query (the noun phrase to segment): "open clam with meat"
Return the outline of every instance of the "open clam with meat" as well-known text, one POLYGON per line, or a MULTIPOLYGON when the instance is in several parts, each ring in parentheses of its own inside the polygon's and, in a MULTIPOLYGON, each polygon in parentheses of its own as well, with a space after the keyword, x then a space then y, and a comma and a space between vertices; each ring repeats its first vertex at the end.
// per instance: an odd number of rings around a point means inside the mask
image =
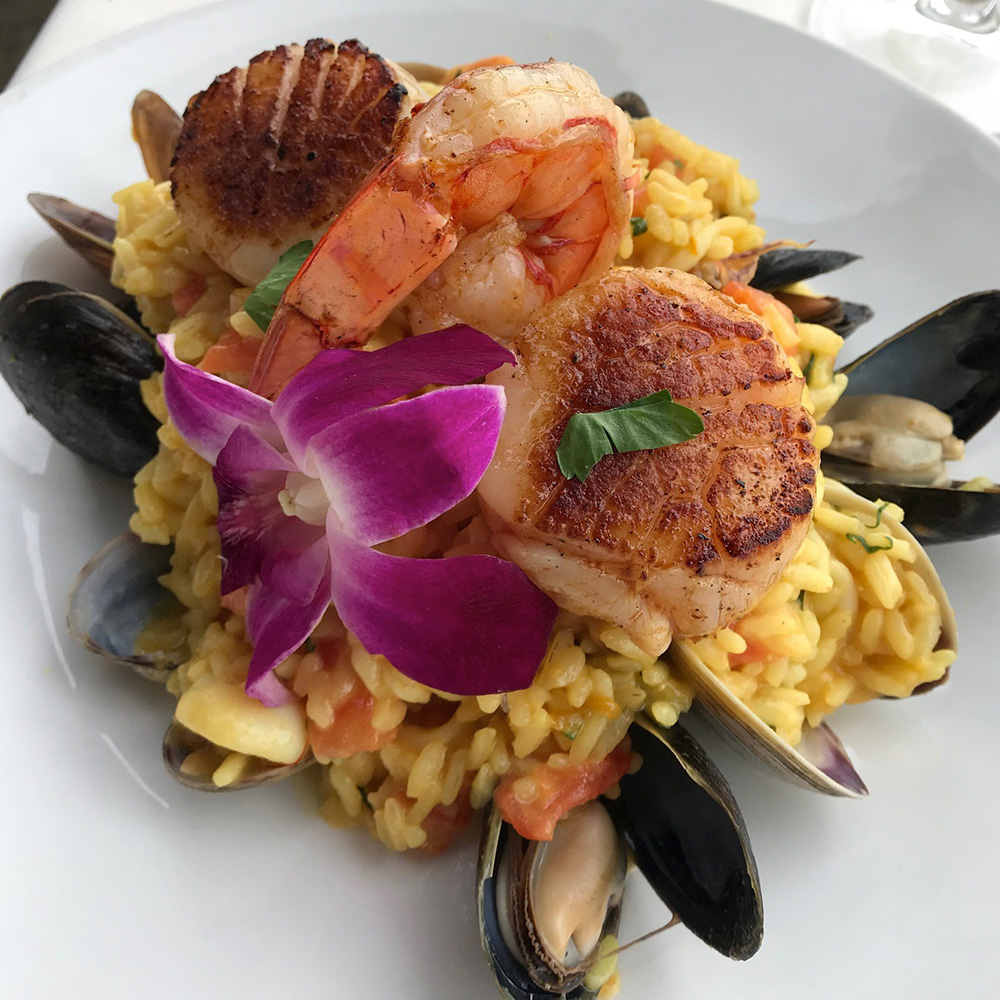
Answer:
POLYGON ((725 779, 678 720, 693 705, 776 773, 827 794, 858 798, 867 788, 826 719, 842 705, 924 691, 946 679, 958 647, 953 611, 921 541, 992 532, 993 488, 915 484, 891 464, 940 464, 996 413, 997 292, 969 296, 896 336, 842 373, 835 362, 844 340, 873 310, 821 294, 822 274, 857 260, 853 254, 767 240, 753 213, 758 191, 732 158, 705 148, 650 115, 637 94, 606 98, 588 72, 564 62, 519 65, 502 56, 450 69, 391 62, 353 42, 314 41, 272 49, 218 77, 179 114, 147 91, 133 105, 133 129, 150 177, 116 194, 117 221, 50 195, 31 195, 39 214, 110 279, 108 301, 45 281, 18 284, 0 299, 0 370, 26 407, 68 448, 135 480, 131 528, 84 567, 69 599, 69 631, 90 649, 163 683, 177 701, 163 742, 165 765, 188 788, 242 790, 313 767, 322 773, 323 815, 333 826, 364 825, 391 850, 443 851, 478 809, 486 811, 475 894, 481 939, 491 972, 505 997, 611 997, 619 987, 617 923, 631 870, 641 872, 678 922, 730 958, 750 958, 763 939, 761 889, 745 825, 725 779), (904 351, 956 376, 924 383, 891 353, 904 351))

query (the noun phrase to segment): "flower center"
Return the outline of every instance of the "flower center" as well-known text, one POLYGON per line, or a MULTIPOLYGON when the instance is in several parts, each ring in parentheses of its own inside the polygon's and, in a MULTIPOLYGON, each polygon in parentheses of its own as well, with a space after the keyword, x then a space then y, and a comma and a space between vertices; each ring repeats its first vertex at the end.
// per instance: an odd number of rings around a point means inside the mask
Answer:
POLYGON ((286 488, 279 493, 278 499, 285 514, 291 517, 296 517, 308 524, 316 526, 324 526, 330 506, 329 499, 320 480, 296 471, 288 474, 286 481, 286 488))

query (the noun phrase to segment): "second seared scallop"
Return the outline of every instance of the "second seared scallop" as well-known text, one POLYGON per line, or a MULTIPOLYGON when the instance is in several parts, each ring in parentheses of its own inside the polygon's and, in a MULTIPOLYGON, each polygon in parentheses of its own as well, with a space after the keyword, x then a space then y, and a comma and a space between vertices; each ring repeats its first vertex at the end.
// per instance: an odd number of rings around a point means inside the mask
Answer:
POLYGON ((372 169, 389 151, 395 125, 427 96, 410 74, 353 40, 337 44, 316 38, 305 45, 279 46, 220 76, 188 104, 175 153, 171 176, 173 197, 187 233, 223 270, 249 286, 265 277, 282 252, 302 240, 319 238, 372 169))
POLYGON ((819 456, 811 441, 815 424, 801 404, 803 381, 765 327, 752 314, 692 275, 666 269, 619 269, 556 300, 539 313, 516 341, 517 364, 490 377, 507 388, 508 410, 495 458, 478 491, 500 553, 517 564, 565 609, 618 623, 646 651, 658 655, 674 636, 705 635, 742 617, 774 582, 803 541, 814 502, 819 456), (679 445, 603 457, 583 482, 564 478, 555 454, 571 415, 614 408, 664 389, 703 418, 705 432, 679 445))

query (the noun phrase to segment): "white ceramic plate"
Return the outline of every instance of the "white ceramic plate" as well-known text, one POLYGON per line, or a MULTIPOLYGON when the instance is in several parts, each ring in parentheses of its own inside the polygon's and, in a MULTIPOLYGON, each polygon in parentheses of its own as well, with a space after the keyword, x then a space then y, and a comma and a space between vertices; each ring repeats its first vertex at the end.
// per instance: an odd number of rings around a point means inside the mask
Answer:
MULTIPOLYGON (((159 763, 159 739, 172 707, 164 691, 72 647, 62 624, 65 594, 76 571, 99 545, 123 528, 131 505, 127 486, 53 445, 2 386, 0 403, 0 633, 4 638, 0 730, 4 778, 0 838, 0 996, 15 998, 95 997, 158 1000, 285 997, 488 998, 494 995, 477 942, 472 890, 476 836, 439 860, 389 854, 362 833, 331 831, 317 818, 315 793, 307 779, 242 795, 204 796, 174 785, 159 763)), ((822 44, 762 20, 704 2, 562 3, 423 3, 383 0, 376 16, 363 0, 328 5, 315 0, 256 1, 210 8, 124 37, 0 97, 0 288, 29 277, 88 281, 86 269, 48 233, 23 200, 29 190, 56 192, 108 212, 111 192, 141 176, 141 163, 129 139, 128 108, 137 89, 151 86, 180 106, 217 73, 280 41, 357 36, 386 55, 448 64, 502 51, 529 61, 555 56, 590 68, 609 94, 629 86, 647 95, 654 112, 700 141, 741 157, 746 172, 760 180, 762 220, 773 233, 861 251, 866 260, 829 279, 828 289, 874 305, 879 317, 849 344, 852 354, 952 297, 996 284, 1000 222, 1000 146, 926 99, 822 44)), ((731 964, 680 928, 623 956, 624 998, 964 998, 993 997, 1000 982, 996 909, 1000 878, 996 766, 1000 756, 995 624, 1000 571, 998 542, 982 542, 934 550, 961 619, 962 651, 950 685, 926 698, 846 710, 836 719, 873 793, 862 803, 827 799, 758 774, 713 740, 709 746, 734 785, 755 846, 767 906, 763 950, 748 965, 731 964)), ((625 936, 664 923, 664 910, 638 882, 626 910, 625 936)), ((966 465, 1000 478, 1000 447, 991 429, 978 437, 966 465)))

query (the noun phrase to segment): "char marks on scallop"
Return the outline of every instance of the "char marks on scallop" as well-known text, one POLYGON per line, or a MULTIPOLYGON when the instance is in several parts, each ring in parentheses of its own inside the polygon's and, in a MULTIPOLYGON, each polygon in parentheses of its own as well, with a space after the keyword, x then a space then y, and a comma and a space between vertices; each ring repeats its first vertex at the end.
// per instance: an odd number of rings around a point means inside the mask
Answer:
POLYGON ((638 543, 652 563, 668 537, 686 564, 698 572, 719 558, 718 543, 733 558, 746 559, 780 539, 796 519, 811 513, 816 453, 809 440, 813 423, 796 402, 800 389, 774 344, 755 321, 729 318, 696 302, 670 298, 625 284, 582 320, 566 346, 578 360, 567 366, 575 376, 567 385, 564 416, 537 445, 531 459, 538 475, 547 476, 543 509, 537 512, 537 525, 543 531, 612 548, 630 549, 638 543), (556 468, 553 455, 572 413, 605 410, 666 388, 676 401, 699 409, 707 429, 691 442, 654 451, 606 457, 583 483, 565 480, 556 468), (742 405, 729 405, 734 392, 746 397, 742 405))
POLYGON ((578 287, 539 312, 518 339, 519 364, 512 372, 491 377, 507 389, 508 409, 496 456, 478 490, 497 547, 567 610, 616 622, 642 649, 657 656, 675 635, 704 635, 741 618, 772 585, 805 537, 815 496, 818 455, 810 440, 814 423, 801 404, 803 382, 774 338, 749 312, 690 274, 662 269, 612 271, 590 285, 578 287), (666 388, 677 403, 698 411, 706 426, 695 438, 667 447, 608 455, 580 482, 561 475, 556 452, 572 415, 612 409, 666 388))
MULTIPOLYGON (((216 251, 216 245, 227 238, 287 245, 311 230, 315 239, 355 192, 371 169, 388 153, 396 123, 422 95, 409 95, 395 68, 354 39, 337 44, 315 38, 304 45, 281 46, 255 56, 246 67, 237 67, 222 75, 189 102, 173 161, 172 192, 186 227, 225 270, 225 250, 216 251)), ((244 281, 261 276, 235 274, 244 281)))

